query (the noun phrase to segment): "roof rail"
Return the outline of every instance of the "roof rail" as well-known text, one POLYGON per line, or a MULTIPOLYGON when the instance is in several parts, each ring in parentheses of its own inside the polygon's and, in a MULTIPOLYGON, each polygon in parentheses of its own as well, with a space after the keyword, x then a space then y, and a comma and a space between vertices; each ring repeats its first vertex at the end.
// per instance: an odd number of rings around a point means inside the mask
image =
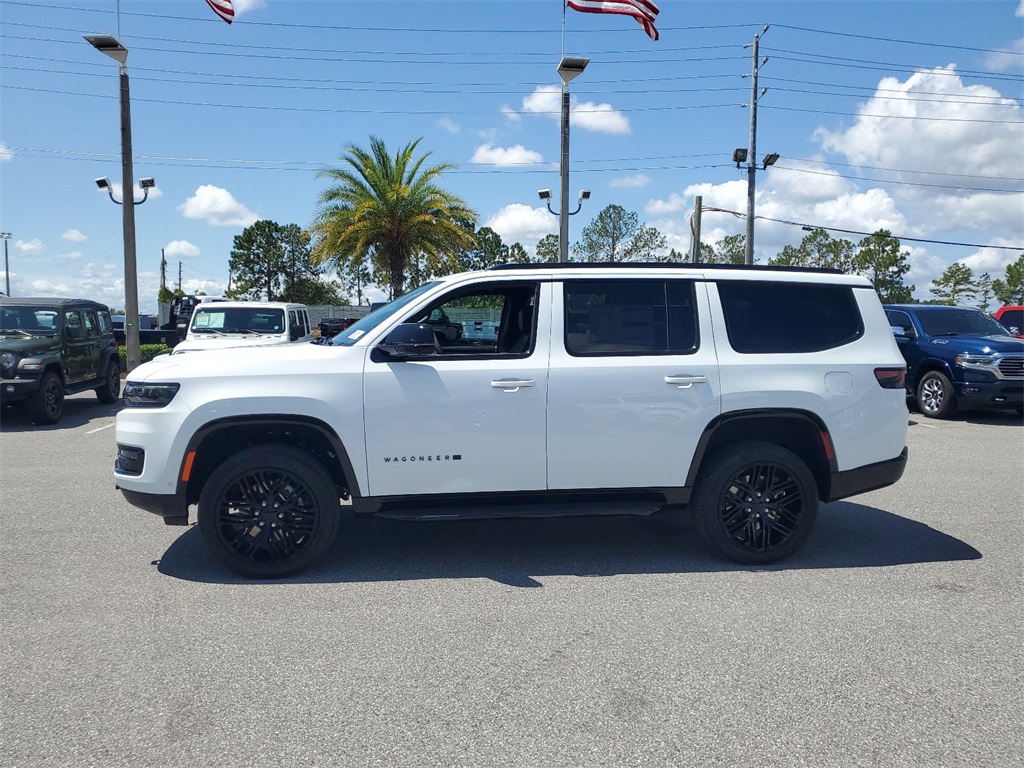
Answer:
POLYGON ((659 262, 571 262, 535 263, 510 263, 493 265, 487 270, 509 271, 533 269, 593 269, 597 270, 615 268, 668 268, 684 270, 750 270, 822 274, 844 274, 842 270, 834 268, 762 265, 703 263, 659 262))

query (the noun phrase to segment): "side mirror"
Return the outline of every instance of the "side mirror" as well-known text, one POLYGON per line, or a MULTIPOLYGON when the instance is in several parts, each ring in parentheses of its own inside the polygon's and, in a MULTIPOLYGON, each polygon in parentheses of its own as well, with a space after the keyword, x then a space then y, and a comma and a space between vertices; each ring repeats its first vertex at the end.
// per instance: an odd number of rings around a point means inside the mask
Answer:
POLYGON ((382 344, 378 345, 373 351, 371 359, 377 362, 395 362, 415 358, 430 356, 436 354, 435 338, 434 333, 430 325, 423 323, 404 323, 394 328, 382 344))
POLYGON ((898 338, 905 338, 906 336, 905 330, 901 326, 891 325, 890 329, 894 336, 898 338))
POLYGON ((74 326, 69 326, 71 325, 65 327, 65 333, 68 339, 79 339, 84 338, 84 329, 82 325, 74 326))
POLYGON ((299 326, 292 326, 290 330, 290 337, 291 341, 296 341, 303 337, 304 334, 302 333, 303 329, 299 326))

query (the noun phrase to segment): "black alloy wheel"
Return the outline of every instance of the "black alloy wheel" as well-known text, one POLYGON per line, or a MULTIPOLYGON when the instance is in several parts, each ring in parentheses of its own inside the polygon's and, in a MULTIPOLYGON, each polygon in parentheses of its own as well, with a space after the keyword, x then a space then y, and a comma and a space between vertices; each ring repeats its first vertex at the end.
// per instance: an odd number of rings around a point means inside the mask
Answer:
POLYGON ((27 402, 30 418, 35 424, 44 425, 53 425, 59 421, 63 413, 64 397, 64 388, 63 383, 59 376, 52 371, 47 371, 43 375, 38 389, 27 402))
POLYGON ((120 377, 120 369, 117 363, 111 360, 108 365, 106 374, 103 385, 95 389, 98 401, 105 404, 111 404, 117 401, 120 395, 121 386, 120 377))
POLYGON ((316 459, 303 451, 285 445, 266 445, 248 448, 232 456, 215 470, 203 488, 199 502, 198 518, 201 535, 213 555, 231 570, 250 578, 277 578, 294 573, 310 565, 327 551, 336 535, 340 515, 339 492, 332 478, 316 459))
POLYGON ((920 410, 925 416, 937 419, 949 419, 957 416, 958 406, 952 384, 949 379, 943 373, 936 371, 929 371, 921 379, 918 385, 916 395, 917 403, 920 410))
POLYGON ((819 502, 817 485, 808 467, 797 455, 786 449, 770 443, 746 442, 723 449, 714 455, 703 469, 704 477, 697 483, 696 506, 698 527, 706 540, 720 553, 730 559, 746 564, 768 563, 790 556, 802 547, 810 534, 817 516, 819 502))

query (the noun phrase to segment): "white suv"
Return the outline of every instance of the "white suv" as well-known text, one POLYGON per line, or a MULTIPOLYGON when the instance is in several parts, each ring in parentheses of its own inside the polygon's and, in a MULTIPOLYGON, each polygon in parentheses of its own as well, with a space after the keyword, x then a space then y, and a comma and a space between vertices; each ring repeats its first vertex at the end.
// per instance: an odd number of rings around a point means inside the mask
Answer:
POLYGON ((220 350, 237 347, 261 347, 313 341, 307 308, 302 304, 278 302, 228 301, 217 299, 212 302, 202 302, 197 305, 192 315, 186 338, 173 348, 172 354, 206 350, 220 350))
POLYGON ((294 345, 268 350, 227 350, 219 356, 169 356, 141 366, 129 375, 117 423, 116 483, 129 502, 175 525, 187 525, 191 505, 198 505, 199 529, 210 550, 226 567, 249 577, 278 577, 307 567, 330 547, 343 512, 421 520, 480 517, 651 513, 689 505, 702 534, 718 553, 743 563, 765 563, 793 554, 807 540, 821 503, 895 483, 904 473, 908 416, 904 393, 905 365, 876 294, 866 279, 821 270, 665 265, 515 265, 447 277, 428 283, 370 314, 335 337, 331 345, 294 345), (495 338, 450 337, 426 322, 437 310, 464 323, 497 317, 495 338))

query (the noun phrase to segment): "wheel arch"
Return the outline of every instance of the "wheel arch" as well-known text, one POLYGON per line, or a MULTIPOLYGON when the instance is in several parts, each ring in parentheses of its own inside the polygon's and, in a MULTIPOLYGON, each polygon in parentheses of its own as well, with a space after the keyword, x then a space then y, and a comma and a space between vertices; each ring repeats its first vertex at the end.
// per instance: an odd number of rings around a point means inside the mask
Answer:
POLYGON ((698 483, 702 467, 718 450, 737 442, 762 441, 778 445, 793 452, 808 466, 817 484, 819 498, 823 501, 828 500, 831 490, 831 475, 838 469, 830 435, 826 426, 816 415, 806 411, 786 409, 770 409, 729 412, 720 415, 707 426, 700 438, 687 475, 687 487, 693 487, 698 483))
POLYGON ((248 447, 259 445, 278 444, 291 446, 306 452, 321 462, 336 484, 340 495, 350 494, 356 497, 360 495, 354 469, 345 447, 335 431, 326 423, 310 417, 283 414, 224 418, 206 424, 192 436, 187 446, 178 480, 178 493, 183 495, 188 504, 197 503, 206 482, 217 467, 230 456, 248 447))
POLYGON ((943 374, 952 382, 954 379, 951 368, 948 363, 936 358, 929 358, 919 362, 915 367, 908 383, 908 388, 912 390, 912 394, 916 397, 917 389, 922 379, 927 373, 935 371, 943 374))

